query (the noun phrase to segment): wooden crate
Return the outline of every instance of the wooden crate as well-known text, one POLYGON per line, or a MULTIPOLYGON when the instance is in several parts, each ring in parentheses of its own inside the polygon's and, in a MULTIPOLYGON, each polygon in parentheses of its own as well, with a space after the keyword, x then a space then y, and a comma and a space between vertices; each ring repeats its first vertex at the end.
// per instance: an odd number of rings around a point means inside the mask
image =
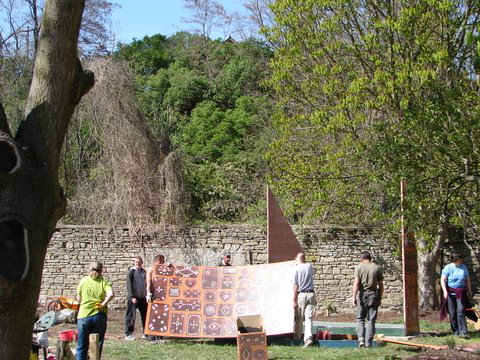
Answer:
POLYGON ((237 327, 238 331, 237 336, 237 354, 239 360, 268 360, 267 343, 266 333, 263 329, 262 319, 260 315, 249 315, 245 316, 241 316, 237 318, 237 327))

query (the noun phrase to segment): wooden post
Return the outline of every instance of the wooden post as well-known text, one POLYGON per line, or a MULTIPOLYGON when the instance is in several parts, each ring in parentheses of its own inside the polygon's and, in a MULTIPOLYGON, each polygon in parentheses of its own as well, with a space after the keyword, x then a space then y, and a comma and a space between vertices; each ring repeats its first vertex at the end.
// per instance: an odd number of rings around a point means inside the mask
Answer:
POLYGON ((419 321, 418 306, 419 302, 418 295, 418 273, 417 252, 414 235, 413 231, 407 231, 405 223, 404 210, 404 206, 406 187, 405 181, 403 179, 400 183, 401 207, 401 228, 402 250, 403 288, 404 297, 403 298, 403 306, 405 330, 407 336, 418 334, 420 332, 419 325, 419 321))
POLYGON ((99 333, 89 334, 89 354, 90 360, 100 360, 99 338, 99 333))
POLYGON ((65 341, 59 340, 57 341, 56 352, 56 359, 59 360, 75 360, 75 357, 72 352, 70 348, 69 341, 65 341))

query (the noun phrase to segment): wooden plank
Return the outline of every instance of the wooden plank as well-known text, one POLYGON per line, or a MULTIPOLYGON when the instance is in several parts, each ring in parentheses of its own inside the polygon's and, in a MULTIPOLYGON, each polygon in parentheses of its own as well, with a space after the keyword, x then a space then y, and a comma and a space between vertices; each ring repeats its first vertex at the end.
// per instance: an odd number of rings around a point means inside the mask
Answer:
POLYGON ((75 360, 75 358, 70 348, 69 341, 65 341, 59 340, 57 341, 56 352, 56 359, 59 360, 75 360))
POLYGON ((267 245, 268 263, 272 263, 277 262, 293 260, 299 252, 303 252, 302 247, 298 241, 291 227, 278 204, 270 189, 267 189, 267 217, 268 221, 267 228, 267 245))
POLYGON ((90 360, 100 360, 99 338, 99 333, 89 334, 89 352, 88 350, 90 360))

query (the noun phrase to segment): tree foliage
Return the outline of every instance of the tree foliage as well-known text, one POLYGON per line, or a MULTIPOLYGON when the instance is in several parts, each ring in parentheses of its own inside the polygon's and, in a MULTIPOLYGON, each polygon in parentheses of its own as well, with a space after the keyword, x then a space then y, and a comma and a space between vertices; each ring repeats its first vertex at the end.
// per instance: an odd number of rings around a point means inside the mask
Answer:
POLYGON ((478 57, 478 26, 480 6, 476 1, 424 0, 412 2, 356 0, 334 1, 307 1, 279 0, 273 6, 277 25, 270 30, 269 37, 281 46, 272 62, 273 72, 270 82, 280 96, 282 108, 275 126, 279 135, 271 147, 269 162, 272 169, 272 180, 283 193, 295 194, 290 208, 316 219, 338 222, 395 222, 399 215, 399 181, 404 178, 408 184, 407 222, 424 238, 435 239, 441 224, 460 221, 459 215, 465 211, 465 202, 478 197, 477 183, 468 181, 478 174, 479 108, 478 91, 474 66, 478 57))
POLYGON ((153 132, 167 153, 172 150, 179 151, 184 158, 184 177, 191 200, 190 216, 194 219, 213 219, 223 221, 236 221, 252 216, 263 191, 264 166, 261 154, 265 148, 265 129, 271 110, 271 102, 262 83, 268 71, 267 64, 271 55, 270 50, 260 42, 252 40, 237 43, 228 41, 210 40, 201 35, 178 33, 161 41, 154 41, 159 35, 145 38, 122 47, 116 55, 131 62, 137 75, 137 96, 153 132), (148 60, 158 56, 169 59, 153 71, 148 60), (240 181, 237 174, 242 174, 240 181))

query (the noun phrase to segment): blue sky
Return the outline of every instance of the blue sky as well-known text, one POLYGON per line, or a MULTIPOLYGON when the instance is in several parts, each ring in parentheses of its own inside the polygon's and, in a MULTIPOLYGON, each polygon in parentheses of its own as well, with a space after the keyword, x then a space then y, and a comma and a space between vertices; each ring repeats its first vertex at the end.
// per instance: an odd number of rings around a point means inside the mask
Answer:
MULTIPOLYGON (((193 25, 183 22, 181 17, 188 17, 192 14, 183 7, 183 0, 117 0, 117 3, 122 7, 115 10, 113 16, 113 29, 119 42, 129 42, 134 38, 141 39, 146 35, 161 34, 169 36, 178 31, 185 30, 192 30, 193 25)), ((229 13, 234 12, 245 13, 241 0, 218 0, 229 13)), ((223 36, 223 34, 212 34, 212 37, 223 36)))

